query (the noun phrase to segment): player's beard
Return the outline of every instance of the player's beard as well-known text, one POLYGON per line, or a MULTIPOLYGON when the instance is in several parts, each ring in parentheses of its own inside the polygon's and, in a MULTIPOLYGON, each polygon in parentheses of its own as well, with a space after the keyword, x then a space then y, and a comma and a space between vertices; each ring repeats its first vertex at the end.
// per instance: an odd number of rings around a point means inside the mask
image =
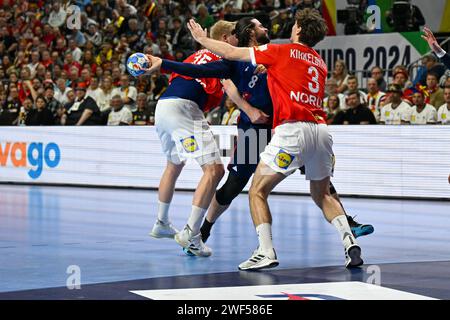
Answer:
POLYGON ((257 40, 258 45, 263 45, 269 43, 270 41, 269 37, 264 33, 261 34, 256 37, 256 42, 257 40))

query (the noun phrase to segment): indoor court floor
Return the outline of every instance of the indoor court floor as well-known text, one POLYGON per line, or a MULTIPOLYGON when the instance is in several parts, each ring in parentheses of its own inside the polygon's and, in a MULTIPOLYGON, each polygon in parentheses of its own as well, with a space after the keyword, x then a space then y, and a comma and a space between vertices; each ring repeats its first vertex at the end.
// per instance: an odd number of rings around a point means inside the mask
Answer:
MULTIPOLYGON (((273 218, 273 237, 280 264, 277 268, 255 272, 238 271, 237 265, 249 257, 257 245, 257 237, 250 218, 247 194, 241 194, 213 228, 208 245, 214 250, 210 258, 187 257, 173 239, 153 239, 148 234, 156 218, 157 192, 145 190, 28 186, 0 184, 0 299, 198 299, 219 297, 225 299, 282 299, 287 298, 322 299, 450 299, 450 203, 443 201, 386 200, 346 198, 342 199, 348 213, 360 222, 374 224, 375 233, 358 239, 366 264, 361 268, 348 270, 344 268, 344 252, 336 230, 324 220, 320 212, 309 197, 272 195, 269 200, 273 218), (73 270, 79 270, 81 289, 67 289, 73 270)), ((190 212, 191 192, 177 192, 170 209, 172 223, 178 228, 182 228, 190 212)))

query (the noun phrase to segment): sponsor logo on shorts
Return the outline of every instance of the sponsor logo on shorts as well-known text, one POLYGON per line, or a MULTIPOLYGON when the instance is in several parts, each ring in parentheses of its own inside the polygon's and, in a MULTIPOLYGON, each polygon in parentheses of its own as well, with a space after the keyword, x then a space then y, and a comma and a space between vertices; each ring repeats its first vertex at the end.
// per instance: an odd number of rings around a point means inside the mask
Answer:
POLYGON ((189 136, 191 137, 187 137, 180 140, 185 151, 189 153, 192 153, 198 150, 198 144, 194 136, 189 136))
POLYGON ((277 166, 282 169, 287 169, 292 162, 294 160, 295 156, 291 155, 285 151, 281 149, 280 150, 275 157, 275 159, 274 161, 277 166))

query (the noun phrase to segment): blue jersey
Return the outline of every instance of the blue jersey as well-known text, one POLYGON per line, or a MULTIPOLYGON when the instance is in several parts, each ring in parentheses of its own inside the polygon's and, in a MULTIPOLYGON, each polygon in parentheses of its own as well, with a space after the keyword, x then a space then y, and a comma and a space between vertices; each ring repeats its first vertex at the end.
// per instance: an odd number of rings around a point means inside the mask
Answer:
MULTIPOLYGON (((171 70, 177 73, 195 78, 208 78, 206 77, 214 78, 231 79, 244 99, 254 107, 259 109, 272 117, 273 111, 272 100, 267 85, 267 74, 253 74, 256 68, 250 62, 232 61, 224 59, 219 61, 198 65, 184 63, 180 63, 167 60, 163 60, 162 68, 171 70)), ((245 127, 253 125, 245 112, 241 111, 239 127, 245 127)))
POLYGON ((195 79, 189 80, 179 77, 176 78, 175 77, 162 95, 161 95, 160 99, 180 98, 192 101, 196 103, 202 111, 208 97, 202 86, 195 79))

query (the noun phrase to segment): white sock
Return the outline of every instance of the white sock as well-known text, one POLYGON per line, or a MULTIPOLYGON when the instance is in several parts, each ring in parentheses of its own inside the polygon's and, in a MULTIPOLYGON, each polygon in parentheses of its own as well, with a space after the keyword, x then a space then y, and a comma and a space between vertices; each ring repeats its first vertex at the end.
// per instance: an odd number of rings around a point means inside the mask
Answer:
POLYGON ((166 203, 159 201, 158 202, 158 220, 159 220, 165 224, 169 223, 169 211, 170 203, 166 203))
POLYGON ((207 210, 196 206, 192 205, 192 211, 187 223, 191 229, 194 235, 198 234, 200 232, 200 228, 203 220, 203 218, 207 210))
POLYGON ((346 215, 340 215, 336 217, 330 222, 336 227, 340 235, 340 237, 345 248, 347 248, 353 244, 357 244, 356 240, 353 235, 347 219, 346 215))
POLYGON ((257 231, 260 247, 260 249, 263 253, 266 252, 273 250, 271 224, 267 223, 262 223, 256 227, 256 233, 257 231))

